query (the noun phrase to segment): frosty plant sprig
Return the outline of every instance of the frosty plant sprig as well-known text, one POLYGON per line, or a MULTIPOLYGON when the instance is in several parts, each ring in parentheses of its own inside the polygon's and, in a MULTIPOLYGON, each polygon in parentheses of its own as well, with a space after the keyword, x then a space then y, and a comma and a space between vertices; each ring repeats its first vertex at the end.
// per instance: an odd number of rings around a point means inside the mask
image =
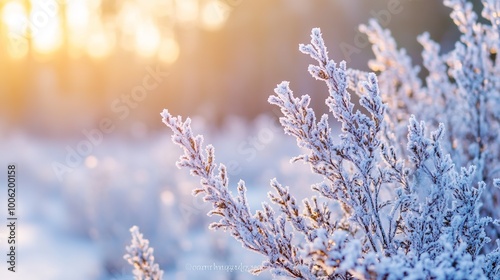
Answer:
POLYGON ((153 248, 149 247, 149 240, 145 239, 137 226, 133 226, 130 230, 132 236, 131 245, 126 247, 127 253, 124 258, 128 263, 134 267, 133 273, 136 280, 161 280, 163 276, 163 272, 155 261, 153 253, 153 248))
POLYGON ((247 203, 245 183, 239 180, 236 195, 231 194, 225 165, 215 163, 215 149, 212 145, 203 146, 203 136, 193 134, 189 118, 173 117, 167 109, 162 112, 163 122, 173 131, 172 140, 185 151, 177 163, 201 179, 201 187, 193 191, 213 206, 209 214, 221 218, 209 228, 227 230, 247 249, 264 255, 266 259, 254 273, 269 269, 273 275, 302 279, 498 279, 500 275, 500 254, 497 222, 483 214, 494 213, 500 202, 490 197, 486 198, 486 210, 481 209, 483 193, 497 196, 499 161, 500 79, 500 69, 494 56, 500 45, 498 32, 500 1, 484 1, 483 15, 493 25, 479 24, 469 2, 458 0, 444 2, 453 9, 452 16, 463 35, 453 51, 440 56, 438 47, 425 34, 418 39, 424 46, 424 65, 431 72, 424 87, 418 77, 418 71, 404 51, 398 49, 389 32, 373 21, 360 29, 369 35, 377 58, 369 64, 379 75, 347 69, 345 62, 337 63, 330 59, 319 28, 312 29, 311 44, 300 45, 300 51, 312 57, 317 63, 308 67, 310 75, 326 84, 328 91, 326 102, 332 116, 341 123, 341 131, 332 131, 326 114, 317 119, 313 109, 309 107, 311 96, 296 97, 286 81, 279 84, 268 101, 280 108, 283 115, 279 120, 286 134, 293 136, 305 153, 291 160, 308 162, 313 172, 322 176, 323 181, 311 187, 318 194, 299 203, 287 186, 282 186, 277 179, 271 180, 270 204, 264 202, 260 210, 252 211, 247 203), (351 99, 351 94, 357 94, 362 111, 357 109, 351 99), (339 203, 341 210, 331 207, 329 202, 339 203), (334 140, 332 133, 341 135, 339 140, 334 140), (456 110, 463 112, 459 117, 456 110))

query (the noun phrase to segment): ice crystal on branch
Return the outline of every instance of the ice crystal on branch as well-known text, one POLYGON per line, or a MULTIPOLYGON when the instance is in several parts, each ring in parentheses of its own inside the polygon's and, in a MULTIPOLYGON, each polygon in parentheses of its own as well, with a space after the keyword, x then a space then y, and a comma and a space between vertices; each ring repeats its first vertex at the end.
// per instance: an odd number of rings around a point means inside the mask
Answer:
POLYGON ((307 162, 313 172, 322 176, 323 181, 311 187, 318 194, 299 203, 287 186, 283 186, 275 179, 271 180, 270 204, 263 203, 261 210, 251 211, 247 203, 245 183, 241 180, 237 185, 237 194, 231 194, 225 166, 215 162, 215 149, 210 145, 203 147, 203 137, 191 131, 190 120, 172 116, 167 110, 162 111, 163 122, 173 131, 172 140, 185 151, 177 163, 201 179, 201 187, 193 191, 214 207, 208 214, 219 216, 220 220, 212 224, 210 228, 228 230, 244 247, 268 258, 254 274, 269 268, 274 275, 300 279, 496 279, 500 276, 500 250, 498 246, 498 223, 491 218, 499 206, 500 190, 499 138, 500 124, 500 69, 495 58, 500 42, 498 32, 500 1, 484 0, 483 17, 490 21, 491 25, 479 23, 470 3, 462 0, 449 0, 444 2, 453 9, 451 16, 462 33, 461 39, 450 53, 440 54, 439 46, 425 34, 417 38, 423 46, 424 66, 430 71, 424 86, 418 77, 419 68, 413 65, 403 49, 399 51, 389 32, 373 21, 360 29, 369 36, 376 58, 369 64, 377 74, 348 69, 345 62, 337 63, 329 58, 320 29, 313 28, 310 43, 298 48, 317 62, 307 68, 312 77, 327 84, 328 94, 325 102, 332 116, 341 123, 341 131, 333 133, 326 113, 318 119, 310 105, 310 95, 297 97, 290 88, 289 82, 280 83, 267 101, 279 107, 283 115, 279 120, 286 134, 293 136, 305 152, 291 160, 307 162), (356 94, 363 111, 357 110, 350 94, 356 94), (342 211, 330 208, 328 201, 338 203, 342 211), (340 140, 334 140, 332 133, 340 134, 340 140))
POLYGON ((132 237, 132 244, 126 247, 128 254, 124 255, 124 259, 131 265, 134 267, 133 273, 136 280, 161 280, 163 276, 163 272, 155 262, 153 254, 153 248, 149 247, 149 241, 146 239, 144 239, 142 234, 137 226, 133 226, 130 230, 132 237))

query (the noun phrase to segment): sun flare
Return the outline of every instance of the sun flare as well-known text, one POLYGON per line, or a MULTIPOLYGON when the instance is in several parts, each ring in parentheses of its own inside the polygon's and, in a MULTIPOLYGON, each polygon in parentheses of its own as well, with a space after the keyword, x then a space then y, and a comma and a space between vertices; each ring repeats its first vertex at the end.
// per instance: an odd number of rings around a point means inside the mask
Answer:
POLYGON ((143 58, 156 58, 165 63, 171 64, 177 60, 180 50, 176 32, 180 28, 199 28, 209 31, 215 31, 223 27, 228 18, 229 10, 223 2, 211 0, 155 0, 143 1, 127 0, 116 2, 110 2, 99 0, 5 0, 0 3, 2 39, 9 44, 5 48, 10 59, 22 59, 31 53, 38 57, 49 57, 59 54, 63 51, 74 58, 86 55, 94 59, 104 59, 112 54, 116 46, 132 52, 143 58))

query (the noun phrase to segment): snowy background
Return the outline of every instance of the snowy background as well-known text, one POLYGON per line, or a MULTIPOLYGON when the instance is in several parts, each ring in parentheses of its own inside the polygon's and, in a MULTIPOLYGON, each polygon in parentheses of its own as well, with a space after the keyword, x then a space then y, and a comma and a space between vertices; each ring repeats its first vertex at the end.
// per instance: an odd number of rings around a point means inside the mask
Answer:
MULTIPOLYGON (((192 279, 196 276, 209 275, 211 279, 254 279, 255 277, 244 271, 197 271, 195 265, 233 265, 258 266, 263 259, 259 255, 247 252, 234 240, 222 232, 210 232, 207 225, 216 219, 205 216, 211 207, 191 195, 191 191, 198 185, 198 180, 192 177, 184 170, 178 170, 174 163, 180 154, 180 150, 172 144, 168 133, 159 133, 141 140, 123 141, 112 136, 105 140, 70 173, 65 174, 63 182, 58 181, 48 160, 64 158, 66 153, 61 153, 60 143, 52 141, 35 141, 22 132, 14 132, 1 142, 3 158, 15 159, 19 175, 18 198, 19 209, 18 236, 19 279, 130 279, 131 269, 122 258, 125 246, 130 242, 129 227, 137 224, 155 251, 155 257, 165 271, 168 279, 192 279)), ((247 182, 250 206, 254 209, 260 208, 260 202, 267 200, 270 179, 277 176, 283 184, 288 184, 295 192, 308 194, 310 184, 316 181, 306 165, 289 163, 289 155, 299 153, 293 139, 284 136, 273 118, 261 117, 249 125, 242 120, 234 119, 218 132, 213 134, 204 129, 204 120, 197 118, 193 120, 195 130, 204 133, 206 140, 221 148, 216 151, 217 159, 233 167, 229 172, 234 186, 239 177, 247 182)), ((0 275, 3 279, 13 279, 3 266, 0 275)), ((0 235, 7 236, 7 231, 2 228, 0 235)), ((261 279, 269 279, 269 274, 262 274, 261 279)))
MULTIPOLYGON (((190 194, 200 181, 174 166, 181 151, 171 143, 169 130, 161 123, 160 111, 167 107, 172 113, 193 116, 193 129, 216 147, 216 160, 227 164, 232 187, 240 178, 246 181, 252 210, 258 209, 270 190, 269 180, 275 177, 295 193, 310 194, 310 185, 318 181, 304 164, 289 164, 289 159, 299 153, 294 140, 284 135, 277 122, 278 115, 266 101, 277 83, 289 79, 297 93, 321 96, 313 99, 318 112, 325 112, 323 85, 310 78, 306 71, 309 59, 298 52, 298 44, 308 42, 310 29, 317 26, 322 28, 333 59, 348 61, 350 67, 367 70, 366 61, 373 56, 368 45, 356 43, 357 25, 386 11, 391 1, 372 1, 369 6, 363 1, 218 1, 187 0, 115 1, 102 0, 84 1, 22 1, 8 0, 0 2, 0 156, 3 168, 9 163, 16 163, 18 172, 18 271, 15 276, 7 271, 5 261, 0 261, 0 279, 132 279, 131 267, 122 259, 130 239, 129 227, 137 225, 155 250, 155 258, 165 272, 166 279, 270 279, 268 272, 256 277, 245 271, 196 271, 196 265, 257 266, 264 258, 246 250, 226 233, 207 230, 209 223, 216 220, 205 216, 210 207, 190 194), (104 119, 111 119, 114 129, 80 156, 70 171, 58 176, 54 169, 54 162, 67 165, 68 151, 89 140, 82 131, 94 131, 104 119), (144 83, 148 69, 158 69, 167 74, 140 100, 131 105, 123 99, 144 83), (346 56, 341 44, 356 48, 356 53, 346 56), (116 111, 118 103, 128 114, 116 111), (26 18, 32 23, 26 29, 26 18)), ((421 48, 416 43, 415 36, 427 30, 446 50, 457 35, 446 9, 438 2, 400 0, 401 12, 387 17, 385 27, 393 30, 398 43, 407 48, 418 64, 421 48)), ((0 219, 5 221, 7 193, 0 190, 0 219)), ((0 228, 0 254, 6 252, 7 228, 0 228)))

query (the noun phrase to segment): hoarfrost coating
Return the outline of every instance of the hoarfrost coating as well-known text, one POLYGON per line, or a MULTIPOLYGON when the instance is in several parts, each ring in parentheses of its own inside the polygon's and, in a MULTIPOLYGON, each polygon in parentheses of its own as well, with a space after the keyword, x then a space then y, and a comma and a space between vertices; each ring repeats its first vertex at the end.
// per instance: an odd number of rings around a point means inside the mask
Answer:
POLYGON ((311 187, 320 197, 312 196, 299 203, 290 192, 290 187, 281 185, 277 179, 271 179, 270 204, 263 202, 261 210, 251 211, 247 202, 245 182, 240 180, 237 185, 237 194, 231 194, 226 168, 223 164, 216 164, 214 146, 203 146, 203 136, 192 133, 190 120, 172 116, 167 109, 162 112, 163 121, 173 132, 172 139, 184 152, 177 164, 201 179, 201 186, 192 193, 201 196, 214 208, 208 214, 221 217, 210 228, 227 230, 246 248, 268 258, 253 273, 269 270, 276 276, 304 279, 498 279, 500 275, 499 223, 490 217, 500 205, 500 189, 493 187, 500 185, 500 154, 498 133, 500 127, 500 70, 496 57, 499 47, 500 1, 483 0, 483 16, 490 24, 480 23, 469 2, 462 0, 449 0, 443 2, 452 9, 451 16, 462 35, 454 50, 440 55, 438 45, 425 33, 417 39, 423 46, 424 65, 429 71, 425 86, 418 77, 419 67, 413 66, 405 50, 399 50, 389 31, 382 29, 375 20, 359 29, 370 38, 376 58, 368 64, 379 75, 348 69, 345 62, 337 63, 330 59, 319 28, 312 29, 310 44, 300 46, 300 51, 317 61, 308 68, 310 75, 326 84, 329 93, 325 102, 331 113, 342 125, 340 132, 333 132, 326 114, 317 119, 314 111, 309 106, 311 96, 295 97, 288 82, 280 83, 268 101, 280 108, 283 115, 279 120, 286 134, 293 136, 305 153, 291 160, 308 162, 312 172, 322 176, 323 181, 311 187), (357 109, 351 98, 352 93, 357 94, 362 111, 357 109), (340 204, 340 211, 331 204, 340 204), (340 133, 339 141, 332 136, 340 133))
POLYGON ((134 267, 133 273, 136 280, 161 280, 163 276, 163 272, 155 262, 153 254, 153 248, 149 247, 149 241, 143 238, 143 234, 141 234, 137 226, 133 226, 130 230, 132 237, 132 244, 126 248, 128 253, 124 257, 125 260, 134 267))

